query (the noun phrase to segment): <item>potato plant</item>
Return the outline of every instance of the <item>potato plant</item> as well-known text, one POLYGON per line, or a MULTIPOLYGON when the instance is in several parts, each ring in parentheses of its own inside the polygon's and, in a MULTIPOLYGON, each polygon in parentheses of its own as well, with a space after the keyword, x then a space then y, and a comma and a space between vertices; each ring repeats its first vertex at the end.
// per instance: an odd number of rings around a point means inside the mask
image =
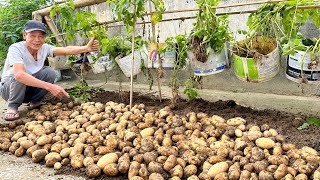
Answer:
POLYGON ((70 165, 75 169, 85 168, 87 176, 91 178, 99 176, 103 173, 111 177, 126 174, 130 180, 143 179, 228 179, 232 180, 243 179, 320 179, 320 169, 319 165, 320 159, 319 152, 310 147, 297 148, 294 144, 286 143, 284 137, 266 124, 259 126, 252 124, 246 124, 246 120, 240 117, 225 119, 217 115, 209 116, 204 113, 197 113, 191 112, 185 115, 174 114, 168 107, 155 111, 146 111, 144 103, 135 105, 130 109, 127 104, 111 102, 104 103, 95 102, 86 102, 81 104, 77 102, 70 102, 66 104, 46 105, 39 110, 32 110, 28 114, 31 120, 24 124, 20 121, 10 122, 9 127, 15 128, 16 132, 2 133, 0 140, 0 148, 4 151, 8 151, 18 157, 25 155, 29 156, 33 162, 38 163, 44 162, 46 167, 51 167, 58 170, 63 166, 70 165))

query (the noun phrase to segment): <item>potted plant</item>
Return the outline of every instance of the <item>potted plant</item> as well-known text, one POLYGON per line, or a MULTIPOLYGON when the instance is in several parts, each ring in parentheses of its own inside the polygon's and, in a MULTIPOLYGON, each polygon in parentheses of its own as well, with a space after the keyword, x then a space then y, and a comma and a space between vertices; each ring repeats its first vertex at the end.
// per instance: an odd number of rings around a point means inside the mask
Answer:
POLYGON ((189 53, 189 56, 192 61, 192 65, 194 69, 194 74, 196 75, 203 76, 220 72, 225 69, 227 56, 226 58, 226 42, 231 39, 228 26, 227 15, 217 17, 215 6, 217 6, 220 0, 198 0, 197 3, 200 9, 197 15, 196 24, 195 22, 194 27, 191 33, 191 53, 189 53))
MULTIPOLYGON (((241 80, 252 82, 258 82, 270 80, 273 77, 278 74, 279 70, 280 55, 279 50, 277 39, 278 34, 277 31, 277 18, 278 14, 281 9, 275 4, 271 3, 267 3, 260 6, 255 13, 251 13, 248 19, 247 24, 250 31, 243 33, 247 35, 246 39, 240 41, 234 44, 232 50, 232 54, 234 65, 234 71, 236 76, 241 80)), ((242 33, 245 31, 241 31, 242 33)))
POLYGON ((304 37, 299 31, 301 26, 305 25, 307 20, 310 19, 316 27, 320 28, 320 15, 318 9, 298 9, 297 6, 315 5, 315 1, 301 1, 293 3, 289 1, 285 3, 286 7, 281 13, 280 26, 285 35, 282 37, 282 41, 283 55, 288 56, 287 62, 286 73, 286 77, 291 80, 295 82, 304 83, 316 83, 319 79, 318 74, 320 73, 319 62, 319 38, 309 39, 304 37))

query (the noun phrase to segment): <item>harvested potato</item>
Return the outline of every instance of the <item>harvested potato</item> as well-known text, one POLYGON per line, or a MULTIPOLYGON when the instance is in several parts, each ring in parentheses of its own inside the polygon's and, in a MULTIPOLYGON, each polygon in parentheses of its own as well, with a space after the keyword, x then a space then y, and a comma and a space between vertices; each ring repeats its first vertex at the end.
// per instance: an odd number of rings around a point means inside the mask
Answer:
POLYGON ((115 163, 108 163, 110 164, 106 164, 105 168, 104 166, 103 172, 108 176, 112 176, 111 177, 117 176, 119 172, 118 169, 118 165, 115 163))
POLYGON ((97 164, 102 170, 103 170, 106 165, 112 163, 116 163, 118 160, 118 155, 115 153, 109 153, 105 155, 100 158, 97 164))
POLYGON ((209 169, 208 174, 211 178, 213 178, 218 174, 222 172, 227 172, 227 171, 229 167, 228 163, 226 162, 219 162, 215 164, 209 169))
POLYGON ((49 152, 45 149, 38 149, 40 150, 35 150, 32 154, 32 161, 36 163, 38 163, 42 161, 48 153, 49 152))
POLYGON ((99 167, 95 164, 89 164, 91 165, 87 166, 86 171, 87 176, 91 178, 97 177, 101 175, 101 168, 99 167))

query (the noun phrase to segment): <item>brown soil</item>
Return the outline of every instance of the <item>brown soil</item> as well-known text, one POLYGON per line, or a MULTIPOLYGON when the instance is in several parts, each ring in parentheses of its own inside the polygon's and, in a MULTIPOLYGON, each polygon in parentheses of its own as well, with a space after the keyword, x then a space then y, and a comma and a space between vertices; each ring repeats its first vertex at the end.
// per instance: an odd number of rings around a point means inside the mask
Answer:
POLYGON ((191 38, 193 39, 191 41, 192 49, 191 47, 192 51, 192 52, 194 56, 195 60, 199 61, 203 63, 205 63, 207 60, 206 49, 205 45, 202 44, 202 38, 200 38, 195 36, 191 38))
POLYGON ((266 55, 270 53, 277 47, 277 43, 275 39, 266 37, 259 36, 257 37, 256 37, 239 41, 235 47, 233 47, 233 52, 237 55, 241 57, 245 57, 250 58, 254 57, 257 58, 262 55, 266 55))

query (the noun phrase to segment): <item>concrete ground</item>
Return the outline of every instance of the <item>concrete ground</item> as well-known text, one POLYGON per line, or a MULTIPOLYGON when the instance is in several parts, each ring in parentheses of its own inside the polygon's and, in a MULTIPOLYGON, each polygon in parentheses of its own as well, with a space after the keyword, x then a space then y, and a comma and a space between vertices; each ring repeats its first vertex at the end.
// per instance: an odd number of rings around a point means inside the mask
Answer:
MULTIPOLYGON (((240 105, 247 106, 257 109, 274 109, 291 113, 312 115, 315 116, 320 116, 319 108, 320 106, 320 98, 316 96, 309 97, 281 95, 261 93, 245 92, 237 92, 217 90, 212 90, 204 89, 198 91, 203 99, 212 101, 223 100, 233 100, 240 105)), ((32 163, 31 159, 25 156, 18 158, 8 153, 0 152, 0 180, 6 180, 19 179, 24 180, 35 179, 39 180, 52 179, 70 180, 73 179, 81 180, 86 178, 80 177, 76 177, 68 175, 55 175, 55 171, 53 169, 47 168, 43 165, 32 163)), ((115 91, 119 88, 117 82, 111 82, 105 83, 100 80, 88 80, 89 87, 90 86, 100 87, 111 91, 115 91)), ((148 91, 148 86, 144 84, 140 84, 134 83, 134 89, 135 91, 144 93, 157 95, 157 87, 154 87, 152 91, 148 91)), ((57 83, 66 88, 71 88, 78 80, 68 80, 57 83)), ((169 87, 163 86, 162 88, 163 96, 170 98, 171 96, 169 87)), ((5 111, 6 104, 1 98, 0 103, 0 117, 2 117, 5 111)), ((130 83, 123 83, 123 89, 129 91, 130 87, 130 83)), ((25 112, 27 111, 26 107, 22 106, 19 111, 25 112)), ((5 121, 1 118, 0 123, 5 123, 5 121)))

